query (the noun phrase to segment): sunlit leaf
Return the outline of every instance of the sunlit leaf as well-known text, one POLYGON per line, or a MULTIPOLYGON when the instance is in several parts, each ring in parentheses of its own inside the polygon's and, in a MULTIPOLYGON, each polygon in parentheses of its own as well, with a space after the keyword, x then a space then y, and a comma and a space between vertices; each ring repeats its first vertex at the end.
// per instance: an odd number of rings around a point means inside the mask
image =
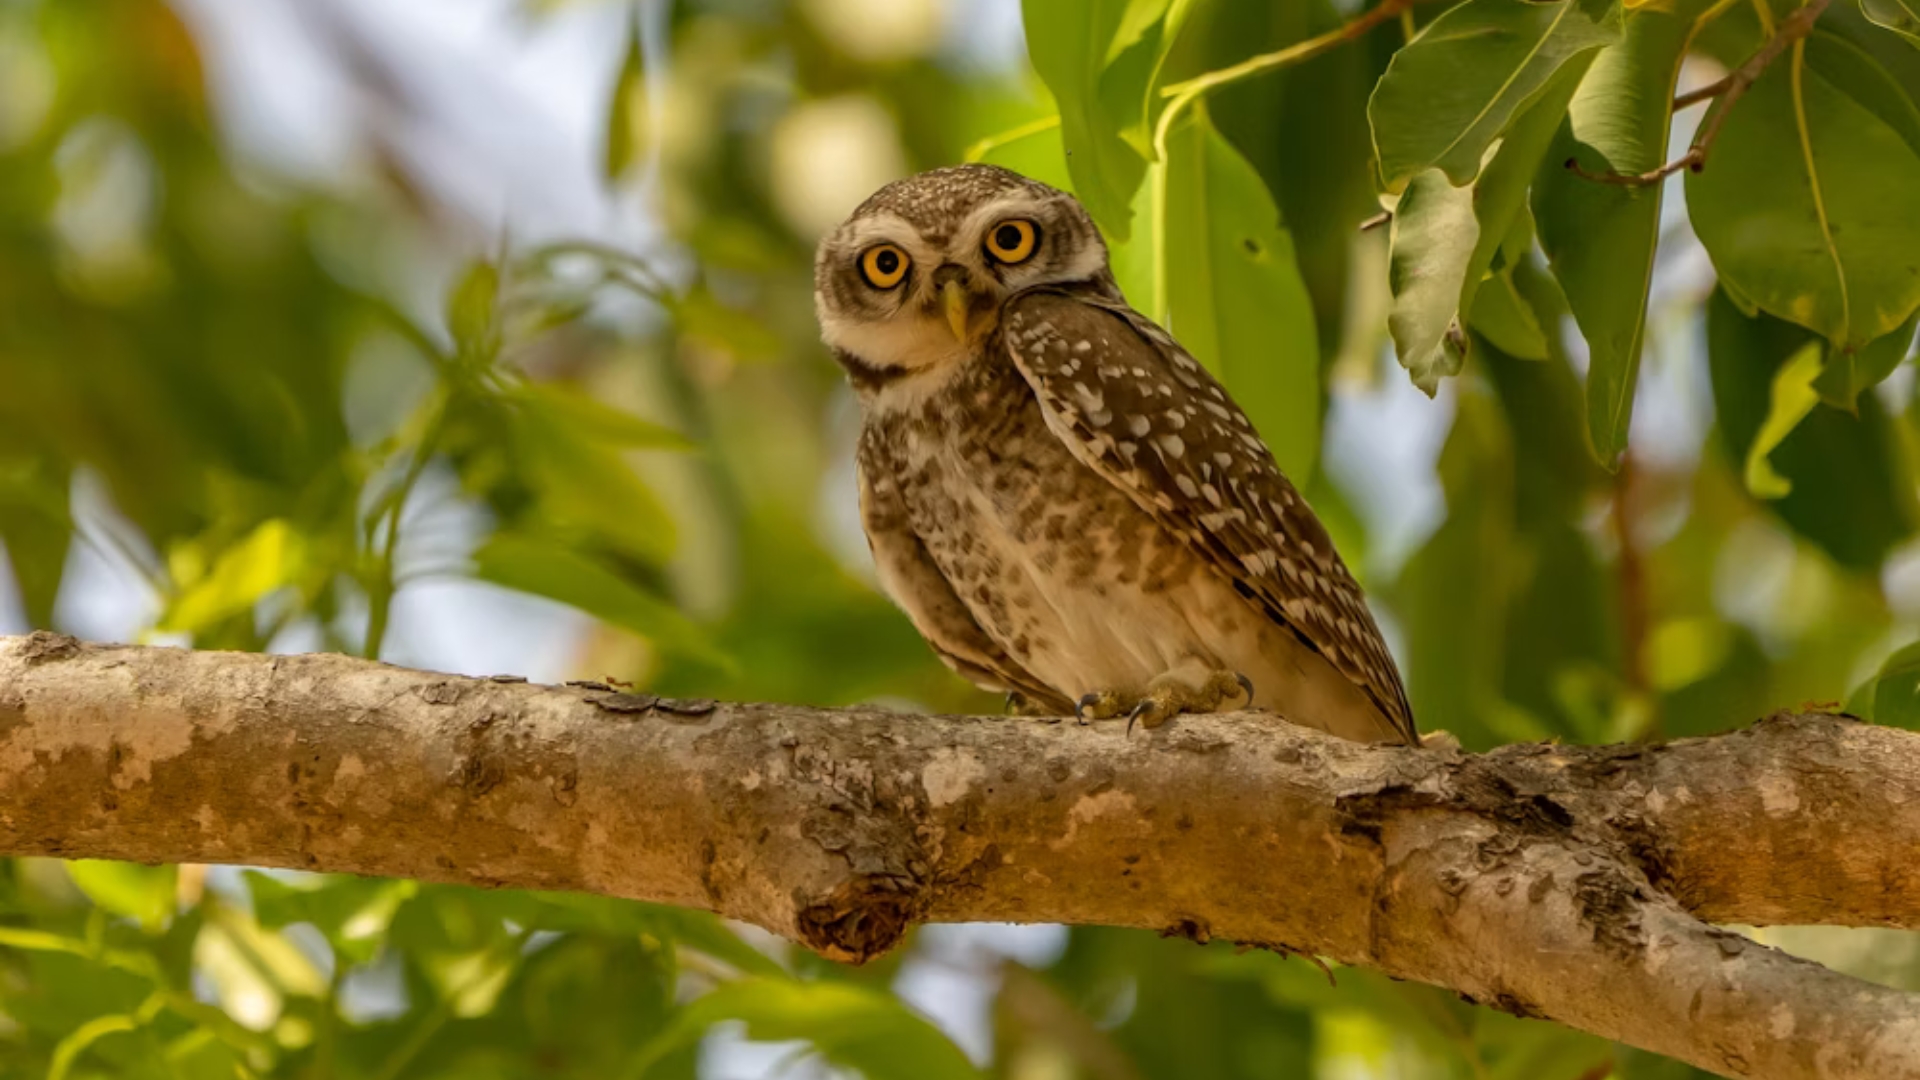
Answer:
MULTIPOLYGON (((219 553, 208 572, 188 582, 160 619, 160 629, 190 633, 247 610, 267 594, 293 581, 304 569, 306 545, 287 520, 275 519, 262 523, 239 542, 219 553)), ((176 573, 190 562, 174 559, 176 573)))
POLYGON ((149 930, 156 930, 174 913, 176 901, 177 868, 172 866, 149 866, 125 862, 98 860, 80 860, 67 863, 67 871, 74 884, 96 904, 105 910, 132 918, 149 930))
POLYGON ((1723 281, 1762 310, 1815 331, 1841 349, 1856 350, 1904 325, 1920 305, 1920 273, 1915 272, 1914 251, 1920 251, 1920 116, 1904 92, 1867 53, 1829 34, 1792 45, 1728 114, 1706 169, 1687 178, 1691 221, 1723 281))
POLYGON ((1169 328, 1186 348, 1226 384, 1288 474, 1299 479, 1311 475, 1319 443, 1319 356, 1311 304, 1294 262, 1292 242, 1262 181, 1245 159, 1216 131, 1202 108, 1182 119, 1168 140, 1166 257, 1169 328))
MULTIPOLYGON (((1858 570, 1875 570, 1888 551, 1913 532, 1916 511, 1911 481, 1904 477, 1895 434, 1876 395, 1864 394, 1858 399, 1856 416, 1817 403, 1767 455, 1770 469, 1790 485, 1785 496, 1762 501, 1764 506, 1843 565, 1858 570)), ((1775 375, 1806 348, 1820 344, 1809 331, 1766 315, 1747 317, 1719 290, 1707 303, 1707 353, 1715 407, 1723 446, 1737 470, 1743 467, 1772 410, 1775 375)))
POLYGON ((294 923, 309 923, 323 934, 343 962, 363 963, 373 958, 379 949, 395 911, 416 889, 415 883, 344 875, 294 883, 251 869, 244 873, 257 920, 263 928, 278 929, 294 923))
POLYGON ((1619 13, 1609 0, 1562 0, 1556 3, 1535 3, 1524 0, 1470 0, 1439 15, 1415 40, 1397 52, 1368 104, 1381 178, 1389 190, 1399 192, 1421 171, 1438 167, 1454 185, 1464 185, 1478 175, 1486 150, 1528 103, 1541 93, 1562 67, 1578 56, 1619 40, 1619 13))
POLYGON ((844 982, 800 982, 756 978, 723 984, 687 1006, 673 1024, 641 1056, 648 1064, 702 1036, 714 1024, 729 1020, 744 1022, 749 1039, 770 1041, 805 1040, 829 1063, 858 1070, 872 1078, 912 1076, 919 1080, 978 1080, 982 1073, 940 1031, 890 994, 844 982))
POLYGON ((1766 416, 1748 449, 1743 474, 1747 488, 1756 498, 1777 499, 1792 491, 1792 484, 1773 469, 1769 455, 1813 409, 1819 400, 1812 383, 1820 368, 1820 350, 1818 342, 1808 342, 1776 371, 1771 382, 1770 403, 1766 416))
POLYGON ((1695 20, 1709 5, 1707 0, 1678 0, 1669 7, 1640 8, 1627 18, 1623 40, 1600 51, 1571 102, 1567 118, 1534 183, 1533 208, 1542 245, 1588 346, 1587 425, 1593 451, 1610 469, 1626 445, 1643 344, 1646 307, 1660 225, 1662 188, 1603 184, 1577 175, 1565 166, 1572 161, 1589 173, 1639 174, 1659 167, 1665 161, 1670 123, 1669 101, 1695 20))

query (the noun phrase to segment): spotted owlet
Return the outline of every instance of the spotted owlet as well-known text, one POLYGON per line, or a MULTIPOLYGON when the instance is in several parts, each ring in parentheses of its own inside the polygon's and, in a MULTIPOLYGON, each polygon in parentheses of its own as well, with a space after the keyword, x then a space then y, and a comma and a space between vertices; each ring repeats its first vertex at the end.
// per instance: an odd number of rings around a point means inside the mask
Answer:
POLYGON ((1222 386, 1163 330, 1125 303, 1092 219, 1072 196, 999 167, 968 165, 926 172, 882 187, 820 244, 815 265, 816 303, 824 338, 856 389, 864 416, 857 457, 861 514, 882 584, 947 664, 981 687, 1004 692, 1021 711, 1098 718, 1126 715, 1151 727, 1176 714, 1253 704, 1302 724, 1363 741, 1415 742, 1415 729, 1399 675, 1358 588, 1315 516, 1222 386))

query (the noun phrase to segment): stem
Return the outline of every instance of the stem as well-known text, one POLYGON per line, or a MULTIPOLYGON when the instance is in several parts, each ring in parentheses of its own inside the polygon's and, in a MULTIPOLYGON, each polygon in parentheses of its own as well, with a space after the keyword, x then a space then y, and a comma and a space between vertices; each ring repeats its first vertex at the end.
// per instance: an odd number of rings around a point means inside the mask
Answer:
POLYGON ((1062 123, 1058 114, 1037 119, 1000 133, 977 141, 967 148, 962 159, 970 163, 980 161, 988 154, 1002 147, 1058 128, 1062 123))
POLYGON ((1255 56, 1236 64, 1163 88, 1162 95, 1169 98, 1188 99, 1229 83, 1312 59, 1338 46, 1363 36, 1374 27, 1396 18, 1420 0, 1383 0, 1380 4, 1335 29, 1275 51, 1255 56))
POLYGON ((366 584, 369 602, 369 622, 361 654, 369 659, 378 659, 389 624, 392 599, 399 588, 393 571, 402 515, 415 485, 432 457, 446 421, 447 405, 444 395, 437 405, 406 472, 385 506, 376 511, 373 542, 379 545, 374 567, 366 584), (379 528, 382 516, 386 519, 384 532, 379 528))

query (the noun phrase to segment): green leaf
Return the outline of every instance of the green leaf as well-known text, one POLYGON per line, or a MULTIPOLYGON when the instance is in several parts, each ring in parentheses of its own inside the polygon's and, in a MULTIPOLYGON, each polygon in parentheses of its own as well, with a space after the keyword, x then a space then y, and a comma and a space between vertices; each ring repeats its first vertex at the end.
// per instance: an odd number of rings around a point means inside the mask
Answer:
POLYGON ((1388 322, 1400 362, 1418 388, 1430 395, 1436 392, 1441 378, 1458 374, 1467 356, 1467 339, 1459 315, 1460 299, 1468 289, 1468 259, 1476 245, 1479 231, 1474 212, 1474 193, 1472 187, 1454 187, 1439 169, 1430 169, 1415 176, 1399 198, 1391 227, 1390 289, 1395 294, 1388 322))
POLYGON ((486 260, 475 260, 467 268, 449 291, 446 303, 446 321, 459 357, 470 365, 481 366, 492 362, 500 347, 497 313, 500 278, 498 268, 486 260))
POLYGON ((1529 253, 1489 276, 1475 295, 1468 326, 1510 357, 1528 360, 1546 360, 1554 354, 1560 319, 1566 312, 1565 300, 1552 276, 1535 264, 1529 253))
POLYGON ((1523 253, 1531 241, 1525 218, 1527 190, 1593 57, 1589 53, 1571 60, 1551 75, 1539 93, 1514 122, 1471 187, 1454 187, 1440 169, 1430 169, 1415 176, 1397 205, 1392 224, 1390 282, 1395 301, 1388 320, 1400 360, 1421 390, 1433 394, 1440 378, 1458 373, 1467 353, 1463 323, 1475 309, 1476 297, 1503 245, 1516 230, 1524 235, 1515 250, 1523 253))
MULTIPOLYGON (((1916 512, 1911 480, 1905 474, 1895 433, 1876 395, 1861 395, 1855 415, 1817 405, 1767 454, 1771 469, 1790 485, 1787 495, 1761 503, 1797 533, 1813 542, 1841 565, 1862 572, 1876 571, 1887 552, 1913 532, 1916 512)), ((1742 466, 1772 411, 1772 388, 1776 373, 1807 346, 1819 344, 1808 330, 1764 314, 1749 318, 1719 289, 1707 302, 1706 322, 1709 371, 1722 446, 1736 469, 1742 466)))
POLYGON ((1101 101, 1109 115, 1125 119, 1119 132, 1147 161, 1154 158, 1153 129, 1162 104, 1157 85, 1168 54, 1193 5, 1193 0, 1128 0, 1108 52, 1107 67, 1100 80, 1101 101))
POLYGON ((521 407, 511 412, 513 433, 529 480, 540 501, 547 525, 585 530, 603 542, 642 561, 657 563, 670 556, 675 546, 675 528, 667 510, 626 459, 619 447, 596 437, 595 432, 544 406, 551 402, 540 401, 532 408, 521 407))
POLYGON ((645 934, 701 952, 731 965, 748 975, 786 979, 788 972, 766 954, 746 943, 712 912, 583 893, 557 892, 522 893, 529 903, 515 914, 516 920, 529 927, 565 931, 590 930, 601 932, 645 934))
POLYGON ((752 313, 724 305, 704 285, 665 301, 680 331, 712 347, 725 351, 738 360, 761 360, 779 355, 783 345, 780 338, 752 313))
POLYGON ((1527 104, 1545 89, 1561 67, 1580 55, 1620 40, 1617 6, 1605 0, 1563 0, 1554 4, 1521 0, 1470 0, 1441 14, 1394 57, 1368 103, 1381 180, 1390 191, 1400 192, 1416 175, 1429 168, 1440 168, 1457 187, 1478 175, 1487 149, 1527 104))
POLYGON ((1777 370, 1771 382, 1769 409, 1760 429, 1748 447, 1743 473, 1746 488, 1757 498, 1776 499, 1791 493, 1792 484, 1773 469, 1769 455, 1815 407, 1819 399, 1811 385, 1822 364, 1818 342, 1808 342, 1777 370))
POLYGON ((293 581, 305 569, 306 543, 287 521, 275 518, 262 523, 240 541, 221 552, 208 573, 196 574, 198 560, 190 547, 177 548, 170 558, 175 578, 183 588, 158 621, 160 630, 193 633, 248 610, 267 594, 293 581))
POLYGON ((624 176, 639 157, 646 117, 645 75, 638 9, 634 10, 627 32, 627 45, 620 70, 612 89, 602 173, 609 182, 617 182, 624 176))
MULTIPOLYGON (((1313 302, 1323 363, 1340 347, 1349 311, 1348 292, 1362 288, 1370 296, 1385 282, 1373 274, 1355 275, 1349 268, 1356 226, 1379 208, 1374 193, 1371 135, 1366 120, 1366 100, 1380 74, 1370 46, 1395 34, 1384 28, 1366 39, 1256 77, 1220 86, 1205 95, 1209 116, 1218 130, 1255 168, 1274 197, 1294 244, 1296 261, 1313 302)), ((1197 4, 1168 61, 1164 78, 1171 82, 1238 63, 1253 55, 1279 50, 1343 26, 1347 18, 1332 0, 1297 0, 1287 3, 1197 4)))
POLYGON ((1293 245, 1275 204, 1255 171, 1213 126, 1203 107, 1197 106, 1168 133, 1166 250, 1169 328, 1193 356, 1223 381, 1270 447, 1283 471, 1303 482, 1311 474, 1319 444, 1319 357, 1311 303, 1294 261, 1293 245))
POLYGON ((1394 610, 1401 614, 1408 633, 1407 680, 1414 711, 1424 729, 1451 731, 1472 749, 1503 741, 1503 734, 1493 725, 1502 703, 1502 657, 1507 636, 1508 602, 1516 569, 1514 507, 1515 466, 1512 439, 1496 401, 1473 382, 1460 384, 1457 413, 1437 464, 1448 507, 1444 521, 1406 563, 1393 591, 1394 610))
POLYGON ((70 479, 65 468, 48 462, 28 460, 0 461, 0 544, 4 549, 30 626, 52 629, 53 614, 73 532, 69 506, 70 479))
POLYGON ((1828 34, 1793 44, 1727 116, 1706 169, 1687 178, 1692 223, 1723 281, 1765 312, 1816 331, 1842 350, 1856 350, 1902 326, 1920 306, 1920 159, 1911 100, 1865 52, 1828 34))
POLYGON ((133 918, 149 931, 157 930, 174 913, 176 905, 177 868, 173 866, 148 866, 132 863, 98 860, 81 860, 67 863, 67 871, 73 883, 99 907, 113 913, 133 918))
POLYGON ((696 1042, 712 1025, 725 1021, 744 1021, 749 1039, 765 1041, 806 1040, 832 1065, 858 1070, 872 1079, 913 1077, 917 1080, 980 1080, 982 1073, 939 1030, 888 993, 849 983, 747 979, 721 985, 688 1005, 664 1033, 643 1051, 638 1075, 645 1075, 650 1066, 671 1052, 696 1042))
POLYGON ((1916 47, 1920 49, 1920 3, 1915 0, 1861 0, 1861 9, 1869 20, 1904 37, 1916 47))
POLYGON ((106 1036, 137 1031, 142 1025, 141 1019, 128 1014, 110 1014, 97 1017, 77 1027, 58 1043, 51 1056, 46 1076, 48 1080, 65 1080, 76 1061, 91 1046, 106 1036))
POLYGON ((549 419, 599 443, 626 448, 688 450, 695 445, 679 432, 609 405, 564 384, 539 382, 520 385, 510 393, 524 408, 541 412, 549 419))
POLYGON ((1871 719, 1878 724, 1920 731, 1920 643, 1913 643, 1900 649, 1887 659, 1871 682, 1871 719))
POLYGON ((1068 166, 1076 194, 1103 229, 1116 240, 1124 242, 1130 234, 1132 197, 1143 181, 1151 149, 1146 138, 1155 111, 1154 92, 1156 78, 1188 0, 1059 0, 1023 5, 1023 18, 1032 65, 1052 92, 1060 110, 1068 166))
POLYGON ((1827 348, 1827 362, 1813 384, 1824 402, 1836 408, 1852 412, 1859 395, 1862 391, 1878 384, 1891 374, 1906 357, 1915 339, 1916 328, 1920 326, 1920 310, 1902 326, 1856 350, 1827 348))
POLYGON ((1628 16, 1622 41, 1600 51, 1570 104, 1567 118, 1534 183, 1533 207, 1542 246, 1589 347, 1586 424, 1597 460, 1611 469, 1626 444, 1643 342, 1646 307, 1660 222, 1662 186, 1634 187, 1597 183, 1577 176, 1564 165, 1574 159, 1588 172, 1643 173, 1663 164, 1667 148, 1672 90, 1696 19, 1708 5, 1706 0, 1678 0, 1668 9, 1641 7, 1628 16))
POLYGON ((585 554, 559 543, 527 534, 496 533, 474 554, 476 576, 496 584, 545 597, 576 608, 652 640, 663 649, 725 669, 731 669, 733 661, 712 644, 707 633, 670 604, 585 554))

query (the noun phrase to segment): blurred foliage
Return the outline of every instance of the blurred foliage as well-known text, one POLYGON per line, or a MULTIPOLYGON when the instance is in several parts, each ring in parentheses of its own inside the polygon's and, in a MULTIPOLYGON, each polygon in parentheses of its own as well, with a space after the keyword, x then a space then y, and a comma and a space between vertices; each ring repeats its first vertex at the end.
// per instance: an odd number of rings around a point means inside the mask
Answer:
MULTIPOLYGON (((1667 104, 1745 58, 1794 6, 1789 0, 1422 2, 1348 33, 1359 7, 1330 0, 1031 0, 1021 15, 1032 66, 991 48, 994 5, 846 0, 521 0, 512 23, 531 42, 568 19, 609 29, 589 159, 611 204, 644 204, 651 228, 529 239, 471 221, 389 121, 444 127, 409 72, 320 2, 307 25, 353 90, 353 160, 320 177, 254 152, 228 128, 204 5, 142 0, 0 0, 0 535, 18 602, 0 624, 100 632, 103 597, 131 621, 111 632, 216 648, 342 650, 406 661, 433 649, 434 622, 405 607, 457 585, 501 628, 542 596, 535 632, 567 637, 574 674, 630 678, 668 693, 957 711, 998 707, 945 672, 874 586, 850 512, 852 401, 814 341, 812 242, 874 186, 906 171, 980 156, 1079 192, 1108 233, 1122 285, 1232 385, 1374 594, 1423 722, 1479 748, 1519 738, 1600 741, 1708 733, 1811 701, 1916 728, 1915 409, 1910 353, 1920 306, 1920 37, 1906 0, 1841 0, 1729 110, 1706 168, 1659 186, 1602 183, 1580 175, 1656 169, 1701 114, 1667 104), (1436 402, 1410 395, 1388 352, 1436 402)), ((1075 928, 1038 953, 928 933, 880 964, 849 971, 700 913, 611 900, 340 877, 20 859, 0 865, 0 1076, 163 1077, 741 1076, 720 1052, 743 1039, 793 1042, 770 1076, 824 1067, 876 1077, 1147 1078, 1267 1077, 1670 1078, 1692 1070, 1371 973, 1104 928, 1075 928), (985 997, 989 1034, 966 1054, 901 995, 936 973, 985 997)), ((1777 930, 1770 939, 1879 980, 1920 985, 1920 948, 1909 935, 1777 930)), ((912 997, 966 1041, 955 998, 912 997)))

